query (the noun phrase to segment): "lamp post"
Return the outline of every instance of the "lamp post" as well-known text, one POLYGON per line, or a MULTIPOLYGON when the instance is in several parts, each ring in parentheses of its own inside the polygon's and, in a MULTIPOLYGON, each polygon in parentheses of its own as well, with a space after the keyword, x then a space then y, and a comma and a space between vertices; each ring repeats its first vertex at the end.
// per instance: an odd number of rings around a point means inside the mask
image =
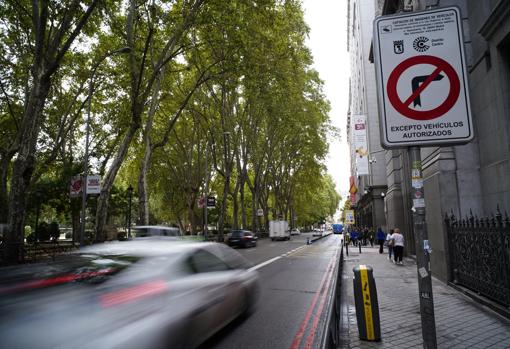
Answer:
POLYGON ((131 227, 131 216, 132 200, 133 188, 130 184, 127 190, 129 199, 128 218, 128 226, 127 239, 131 238, 130 237, 131 227))
POLYGON ((117 50, 112 51, 107 53, 99 59, 97 63, 93 66, 89 80, 88 102, 87 111, 86 128, 85 151, 83 171, 83 174, 81 182, 82 192, 82 204, 80 228, 80 246, 83 246, 84 242, 85 229, 86 217, 87 195, 87 182, 89 162, 89 152, 90 128, 91 106, 91 102, 94 89, 94 80, 97 69, 102 62, 108 57, 118 53, 127 53, 131 51, 131 48, 127 47, 124 47, 117 50))

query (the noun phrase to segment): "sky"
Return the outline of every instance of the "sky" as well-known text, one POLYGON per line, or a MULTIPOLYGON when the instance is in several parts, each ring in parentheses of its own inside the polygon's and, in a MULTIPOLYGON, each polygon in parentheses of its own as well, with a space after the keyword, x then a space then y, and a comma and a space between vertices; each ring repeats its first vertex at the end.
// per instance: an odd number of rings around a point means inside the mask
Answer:
POLYGON ((330 140, 329 152, 326 162, 329 174, 333 177, 338 191, 343 199, 347 198, 349 189, 350 163, 349 153, 346 136, 346 123, 348 108, 349 74, 349 57, 346 44, 347 38, 347 1, 331 0, 301 0, 305 16, 305 20, 310 29, 310 34, 306 44, 311 50, 314 60, 313 68, 318 71, 321 78, 324 82, 324 92, 331 105, 330 118, 333 125, 341 129, 341 141, 330 140))

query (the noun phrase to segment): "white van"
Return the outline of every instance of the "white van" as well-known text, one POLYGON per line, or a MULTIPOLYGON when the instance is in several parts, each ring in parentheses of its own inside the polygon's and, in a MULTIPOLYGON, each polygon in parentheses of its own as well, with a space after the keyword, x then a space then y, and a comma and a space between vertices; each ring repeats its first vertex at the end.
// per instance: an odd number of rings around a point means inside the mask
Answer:
POLYGON ((283 220, 280 220, 276 221, 270 221, 269 224, 269 237, 270 237, 272 241, 277 240, 290 240, 290 232, 288 224, 288 222, 283 220))

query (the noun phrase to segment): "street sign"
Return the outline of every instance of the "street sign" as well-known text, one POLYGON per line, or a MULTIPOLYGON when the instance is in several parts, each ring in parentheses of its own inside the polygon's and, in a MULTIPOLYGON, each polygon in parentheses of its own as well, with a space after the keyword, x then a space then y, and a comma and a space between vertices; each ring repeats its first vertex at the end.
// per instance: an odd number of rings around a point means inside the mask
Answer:
POLYGON ((70 188, 70 196, 71 198, 80 197, 82 196, 82 177, 80 176, 76 176, 71 179, 70 188))
POLYGON ((386 148, 395 148, 407 146, 424 146, 462 144, 473 140, 473 125, 471 115, 462 33, 462 21, 460 11, 457 7, 447 7, 433 10, 380 17, 374 21, 374 53, 377 82, 382 145, 386 148))
POLYGON ((257 210, 257 216, 263 216, 264 214, 263 210, 264 209, 260 208, 258 209, 257 210))
POLYGON ((354 225, 355 223, 354 211, 352 210, 345 210, 345 224, 354 225))
POLYGON ((91 175, 87 176, 87 187, 86 191, 87 195, 96 194, 100 194, 101 186, 101 177, 98 175, 91 175))
POLYGON ((207 207, 215 207, 215 197, 211 196, 207 197, 207 207))

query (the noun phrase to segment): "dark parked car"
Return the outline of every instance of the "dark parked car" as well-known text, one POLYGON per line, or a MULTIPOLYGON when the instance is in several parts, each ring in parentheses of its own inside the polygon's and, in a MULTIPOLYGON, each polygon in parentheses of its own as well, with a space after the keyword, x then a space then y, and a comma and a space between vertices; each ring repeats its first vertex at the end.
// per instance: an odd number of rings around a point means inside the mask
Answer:
POLYGON ((246 230, 232 230, 229 235, 228 240, 228 245, 234 247, 245 247, 256 246, 257 242, 257 238, 253 233, 253 232, 246 230))
POLYGON ((182 235, 180 232, 179 228, 175 227, 161 226, 134 226, 131 231, 132 236, 137 237, 160 236, 166 236, 177 237, 182 235))
POLYGON ((223 244, 179 242, 166 237, 150 237, 121 242, 114 242, 93 246, 59 257, 53 262, 2 268, 0 275, 0 335, 2 348, 118 348, 127 349, 150 348, 195 348, 239 315, 249 313, 253 308, 258 295, 258 275, 249 262, 237 252, 223 244))

